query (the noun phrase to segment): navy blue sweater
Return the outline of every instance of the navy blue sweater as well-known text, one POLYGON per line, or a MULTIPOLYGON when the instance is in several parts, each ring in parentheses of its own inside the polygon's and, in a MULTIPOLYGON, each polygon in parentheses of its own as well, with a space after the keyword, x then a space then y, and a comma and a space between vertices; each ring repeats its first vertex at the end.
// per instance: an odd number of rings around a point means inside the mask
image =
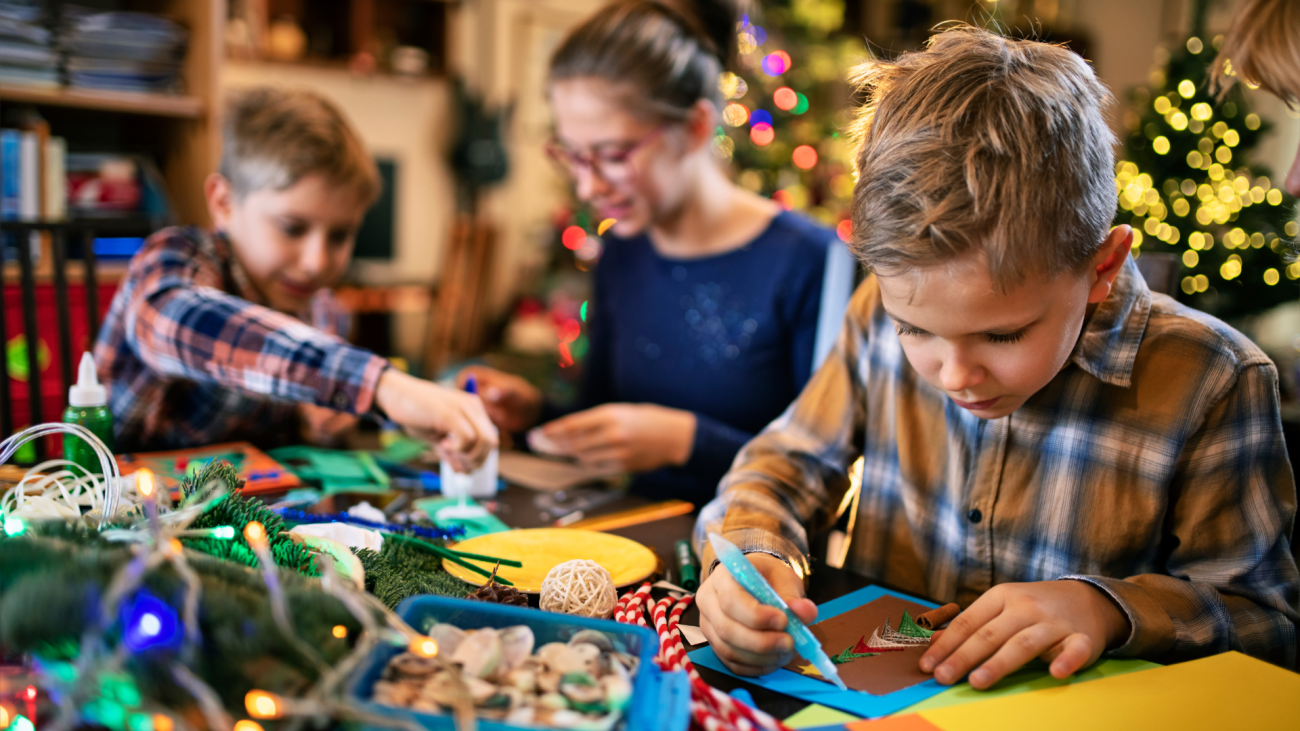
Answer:
POLYGON ((680 498, 701 505, 710 499, 741 446, 787 408, 810 377, 827 248, 835 232, 798 215, 782 211, 762 234, 741 248, 708 258, 677 260, 658 255, 646 234, 623 240, 610 236, 595 273, 592 307, 588 317, 590 345, 578 409, 614 402, 646 402, 694 412, 698 422, 691 456, 687 464, 634 476, 632 491, 656 499, 680 498))

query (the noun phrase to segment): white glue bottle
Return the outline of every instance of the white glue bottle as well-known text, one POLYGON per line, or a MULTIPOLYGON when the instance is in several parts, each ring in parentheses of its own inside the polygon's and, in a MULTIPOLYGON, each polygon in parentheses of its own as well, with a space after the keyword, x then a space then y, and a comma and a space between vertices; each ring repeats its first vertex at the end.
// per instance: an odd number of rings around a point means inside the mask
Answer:
MULTIPOLYGON (((467 502, 470 497, 481 498, 494 496, 497 492, 498 474, 498 448, 493 448, 482 466, 469 473, 460 473, 455 471, 447 460, 443 460, 440 466, 441 489, 444 497, 457 498, 457 504, 438 509, 436 519, 461 519, 483 517, 489 513, 484 507, 467 502)), ((471 394, 477 394, 477 382, 471 375, 464 389, 471 394)))

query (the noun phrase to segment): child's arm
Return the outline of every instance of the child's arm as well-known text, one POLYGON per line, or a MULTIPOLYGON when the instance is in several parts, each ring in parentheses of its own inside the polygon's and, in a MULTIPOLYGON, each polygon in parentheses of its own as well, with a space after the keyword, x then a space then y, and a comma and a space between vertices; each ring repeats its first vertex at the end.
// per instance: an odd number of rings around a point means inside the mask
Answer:
MULTIPOLYGON (((961 614, 921 661, 922 670, 933 670, 940 682, 953 683, 969 673, 972 685, 983 689, 1035 657, 1051 662, 1051 674, 1062 678, 1092 663, 1108 648, 1112 654, 1175 662, 1233 649, 1287 667, 1295 667, 1297 604, 1300 600, 1300 579, 1289 543, 1296 502, 1294 483, 1281 431, 1276 372, 1270 362, 1246 365, 1210 409, 1201 428, 1186 442, 1171 492, 1163 572, 1117 578, 1071 574, 1057 581, 997 585, 961 614)), ((1125 540, 1121 528, 1114 540, 1125 540)))
POLYGON ((433 437, 459 468, 480 462, 496 443, 496 433, 477 398, 416 379, 391 369, 383 358, 283 314, 220 291, 218 281, 209 281, 215 268, 198 265, 193 249, 160 241, 145 249, 132 263, 130 301, 126 309, 125 342, 151 370, 168 376, 208 383, 259 396, 320 406, 360 416, 378 405, 395 422, 433 437))

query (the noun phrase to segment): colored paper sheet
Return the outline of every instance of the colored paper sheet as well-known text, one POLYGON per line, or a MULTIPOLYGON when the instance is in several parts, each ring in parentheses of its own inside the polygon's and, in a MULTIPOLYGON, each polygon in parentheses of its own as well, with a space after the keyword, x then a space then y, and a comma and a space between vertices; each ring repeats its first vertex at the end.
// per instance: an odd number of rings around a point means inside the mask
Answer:
MULTIPOLYGON (((1223 731, 1227 729, 1272 729, 1295 728, 1300 717, 1300 675, 1239 653, 1231 652, 1208 658, 1076 684, 1008 696, 981 702, 923 711, 919 715, 943 731, 1013 731, 1048 728, 1058 731, 1109 729, 1178 729, 1182 731, 1223 731)), ((861 731, 877 731, 875 725, 861 731)))
POLYGON ((988 690, 977 690, 965 682, 952 687, 937 695, 905 709, 902 713, 911 713, 1003 697, 1031 691, 1080 683, 1161 667, 1155 663, 1134 659, 1105 659, 1084 671, 1064 679, 1057 679, 1049 674, 1046 663, 1036 661, 1031 665, 1008 676, 988 690))
POLYGON ((920 714, 903 714, 873 721, 862 721, 845 724, 846 731, 948 731, 935 725, 920 714))
MULTIPOLYGON (((479 517, 462 519, 446 520, 439 520, 435 517, 440 508, 458 504, 458 498, 423 498, 412 503, 414 508, 426 512, 439 528, 465 527, 465 531, 461 540, 509 530, 508 526, 495 516, 490 514, 479 517)), ((467 500, 468 503, 478 505, 474 500, 467 500)))
POLYGON ((792 729, 813 729, 818 727, 847 723, 861 719, 858 717, 838 710, 814 703, 795 713, 784 720, 785 725, 792 729))
POLYGON ((149 468, 169 491, 178 490, 180 479, 214 460, 224 460, 235 466, 245 483, 242 494, 253 495, 283 491, 300 486, 301 482, 295 474, 271 456, 247 442, 232 442, 191 449, 118 455, 115 457, 122 475, 129 475, 142 468, 149 468))
MULTIPOLYGON (((821 618, 809 628, 832 659, 846 652, 861 653, 867 655, 842 663, 837 659, 839 676, 849 688, 882 696, 928 681, 932 676, 920 671, 919 660, 929 648, 928 644, 872 654, 866 646, 866 637, 888 621, 897 628, 905 617, 928 611, 928 606, 896 597, 886 595, 832 617, 821 618)), ((786 668, 797 672, 810 665, 804 658, 796 657, 786 668)), ((822 675, 812 670, 820 680, 822 675)))
POLYGON ((729 695, 733 698, 751 707, 755 707, 756 705, 754 700, 749 691, 743 688, 737 688, 730 691, 729 695))
MULTIPOLYGON (((932 679, 886 695, 876 696, 856 691, 843 691, 825 682, 784 669, 780 669, 772 673, 755 678, 747 677, 743 679, 756 685, 806 701, 830 707, 866 718, 875 718, 893 713, 944 691, 945 687, 932 679)), ((936 605, 873 585, 837 598, 820 606, 818 618, 822 622, 884 596, 891 596, 930 607, 936 605)), ((711 648, 705 647, 688 653, 694 663, 734 676, 717 657, 711 648)), ((874 628, 867 627, 867 635, 874 628)))

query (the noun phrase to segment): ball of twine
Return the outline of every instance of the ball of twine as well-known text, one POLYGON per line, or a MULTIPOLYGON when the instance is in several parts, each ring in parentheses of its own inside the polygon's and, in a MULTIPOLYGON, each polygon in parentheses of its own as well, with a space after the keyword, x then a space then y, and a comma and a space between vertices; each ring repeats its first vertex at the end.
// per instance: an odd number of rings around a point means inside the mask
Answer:
POLYGON ((607 618, 611 615, 618 597, 610 573, 593 560, 575 559, 557 565, 548 572, 541 586, 539 605, 542 610, 567 613, 596 618, 607 618))

